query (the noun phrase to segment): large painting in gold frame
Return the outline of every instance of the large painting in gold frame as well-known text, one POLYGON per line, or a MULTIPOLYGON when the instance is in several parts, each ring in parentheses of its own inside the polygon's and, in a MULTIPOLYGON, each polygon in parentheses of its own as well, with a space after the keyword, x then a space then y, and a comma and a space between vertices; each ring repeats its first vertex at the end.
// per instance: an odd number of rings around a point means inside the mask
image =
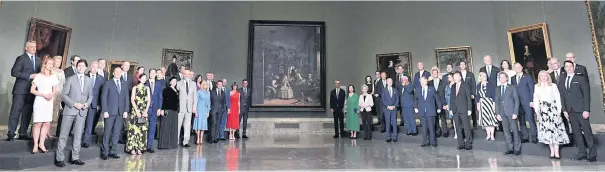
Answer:
POLYGON ((552 57, 547 27, 547 23, 538 23, 536 24, 530 25, 509 29, 507 31, 510 55, 512 63, 519 62, 524 68, 524 72, 532 76, 537 81, 537 75, 540 70, 546 70, 548 69, 547 65, 548 59, 552 57))
MULTIPOLYGON (((121 66, 124 61, 122 60, 113 60, 108 63, 107 64, 107 69, 109 72, 109 79, 111 79, 115 76, 113 76, 113 72, 114 68, 118 67, 122 67, 121 66)), ((134 76, 134 72, 136 69, 138 65, 137 62, 129 62, 130 64, 130 68, 128 72, 127 71, 128 76, 134 76)))
POLYGON ((590 26, 592 35, 593 52, 596 59, 597 64, 599 71, 600 81, 603 92, 603 102, 605 106, 605 84, 604 75, 603 71, 604 67, 602 62, 605 58, 605 52, 600 52, 605 50, 605 2, 597 1, 585 1, 588 13, 590 26))
POLYGON ((463 61, 466 62, 466 66, 467 66, 466 70, 472 72, 473 70, 472 54, 472 50, 470 46, 460 46, 456 47, 436 48, 435 51, 437 66, 443 74, 447 73, 446 68, 448 64, 452 65, 454 71, 460 71, 459 63, 463 61))

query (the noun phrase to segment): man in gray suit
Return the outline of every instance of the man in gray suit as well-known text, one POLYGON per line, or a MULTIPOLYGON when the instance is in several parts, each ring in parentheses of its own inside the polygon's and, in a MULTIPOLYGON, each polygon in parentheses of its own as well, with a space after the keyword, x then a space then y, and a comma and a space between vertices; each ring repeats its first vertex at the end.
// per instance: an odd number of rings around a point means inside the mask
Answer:
POLYGON ((82 165, 86 164, 79 159, 79 154, 81 143, 80 143, 86 120, 87 113, 93 98, 92 85, 92 80, 87 76, 84 73, 87 67, 87 62, 84 60, 79 60, 76 64, 77 72, 76 74, 66 79, 61 97, 65 105, 63 112, 62 125, 61 124, 58 146, 56 153, 56 160, 55 165, 59 167, 65 167, 64 159, 65 159, 64 151, 70 131, 73 125, 74 134, 72 156, 71 164, 82 165))
POLYGON ((183 139, 182 143, 183 147, 189 147, 189 143, 191 128, 191 123, 192 113, 196 113, 197 98, 196 91, 196 87, 195 82, 192 82, 193 72, 189 70, 185 70, 183 73, 185 78, 177 82, 176 88, 177 88, 179 95, 179 103, 178 126, 178 133, 180 138, 181 127, 183 127, 183 139))
MULTIPOLYGON (((247 88, 248 84, 248 82, 246 79, 242 80, 242 87, 238 90, 240 94, 240 122, 242 122, 242 138, 247 140, 248 136, 246 134, 248 117, 248 113, 250 105, 250 98, 251 90, 247 88)), ((235 134, 235 138, 239 138, 239 129, 235 134)))
POLYGON ((130 106, 130 103, 128 94, 130 93, 126 83, 120 80, 123 71, 120 67, 116 67, 113 72, 113 78, 103 84, 101 95, 101 106, 104 119, 104 128, 102 152, 101 159, 106 160, 109 158, 117 159, 121 158, 117 154, 116 148, 117 148, 119 139, 123 124, 123 119, 127 117, 130 106))
POLYGON ((509 76, 504 72, 500 72, 498 76, 501 84, 496 90, 496 94, 495 103, 497 119, 502 121, 503 129, 506 140, 507 148, 506 152, 504 152, 504 155, 519 155, 521 150, 521 142, 518 128, 517 124, 518 120, 517 116, 519 108, 519 99, 518 95, 517 88, 508 84, 508 80, 509 76))

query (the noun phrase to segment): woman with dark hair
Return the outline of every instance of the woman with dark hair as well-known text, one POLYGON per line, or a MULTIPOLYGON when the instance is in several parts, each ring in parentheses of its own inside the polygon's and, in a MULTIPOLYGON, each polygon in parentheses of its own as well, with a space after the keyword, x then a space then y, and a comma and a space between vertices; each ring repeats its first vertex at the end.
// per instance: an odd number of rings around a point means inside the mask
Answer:
POLYGON ((177 77, 173 77, 168 80, 169 86, 163 89, 163 99, 162 110, 160 116, 160 122, 158 142, 158 149, 174 149, 178 147, 178 119, 179 101, 179 97, 178 92, 176 89, 177 77))
POLYGON ((350 138, 352 139, 356 139, 357 137, 356 135, 358 131, 359 133, 360 128, 359 119, 359 96, 355 93, 355 89, 353 85, 349 85, 348 87, 348 91, 347 98, 346 97, 344 112, 346 113, 345 118, 346 116, 346 129, 351 132, 350 138))
POLYGON ((365 84, 368 88, 367 93, 371 95, 375 94, 374 93, 373 90, 374 86, 373 79, 372 77, 368 75, 368 76, 365 77, 365 84))
POLYGON ((231 89, 229 94, 230 96, 229 100, 230 102, 229 112, 227 118, 227 124, 226 126, 229 130, 229 137, 230 141, 235 139, 235 135, 234 134, 235 130, 239 129, 240 101, 240 94, 237 90, 238 86, 235 82, 231 85, 231 89))
MULTIPOLYGON (((511 84, 511 80, 510 77, 511 77, 517 74, 516 73, 512 68, 512 67, 511 63, 507 60, 503 60, 501 61, 501 65, 500 67, 502 72, 505 72, 509 77, 509 81, 508 79, 509 84, 511 84)), ((500 84, 500 82, 497 82, 497 86, 501 85, 500 84)))
POLYGON ((203 80, 202 75, 198 75, 196 76, 195 77, 194 82, 195 82, 197 87, 196 87, 197 89, 195 90, 199 90, 201 89, 201 85, 203 80))
POLYGON ((145 70, 146 69, 142 66, 139 66, 134 73, 134 85, 138 85, 140 81, 139 79, 139 75, 143 74, 145 70))
POLYGON ((125 147, 126 147, 126 151, 133 155, 140 155, 143 151, 147 150, 147 143, 148 121, 148 113, 150 102, 150 92, 148 87, 144 84, 147 80, 147 75, 141 72, 138 77, 140 82, 134 87, 131 93, 131 103, 132 111, 129 118, 128 117, 129 124, 127 128, 128 132, 127 141, 125 147))

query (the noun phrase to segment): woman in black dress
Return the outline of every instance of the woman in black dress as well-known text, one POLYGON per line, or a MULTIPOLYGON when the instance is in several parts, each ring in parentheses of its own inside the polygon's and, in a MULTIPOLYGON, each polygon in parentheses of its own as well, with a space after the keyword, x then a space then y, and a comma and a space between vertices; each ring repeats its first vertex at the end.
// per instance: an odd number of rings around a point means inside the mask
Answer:
POLYGON ((158 146, 159 149, 174 149, 178 147, 178 118, 179 100, 178 93, 176 89, 177 78, 173 77, 169 79, 169 86, 163 89, 163 101, 161 114, 160 119, 158 146))
POLYGON ((365 84, 368 88, 367 93, 371 95, 375 94, 374 93, 373 91, 374 85, 373 81, 372 83, 373 80, 371 76, 366 76, 365 79, 365 84))

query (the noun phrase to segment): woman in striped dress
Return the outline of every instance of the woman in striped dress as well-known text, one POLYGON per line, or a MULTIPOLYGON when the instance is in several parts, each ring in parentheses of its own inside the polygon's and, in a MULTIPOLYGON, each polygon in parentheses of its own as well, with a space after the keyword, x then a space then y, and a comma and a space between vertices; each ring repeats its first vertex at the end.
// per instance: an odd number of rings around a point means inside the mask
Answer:
POLYGON ((479 83, 477 86, 477 91, 478 99, 475 99, 477 104, 477 108, 479 112, 480 119, 478 124, 485 128, 487 135, 486 140, 490 141, 495 141, 494 135, 495 127, 499 126, 496 118, 495 111, 495 101, 494 103, 495 95, 495 91, 496 83, 489 83, 487 80, 487 74, 484 72, 479 72, 479 83))

